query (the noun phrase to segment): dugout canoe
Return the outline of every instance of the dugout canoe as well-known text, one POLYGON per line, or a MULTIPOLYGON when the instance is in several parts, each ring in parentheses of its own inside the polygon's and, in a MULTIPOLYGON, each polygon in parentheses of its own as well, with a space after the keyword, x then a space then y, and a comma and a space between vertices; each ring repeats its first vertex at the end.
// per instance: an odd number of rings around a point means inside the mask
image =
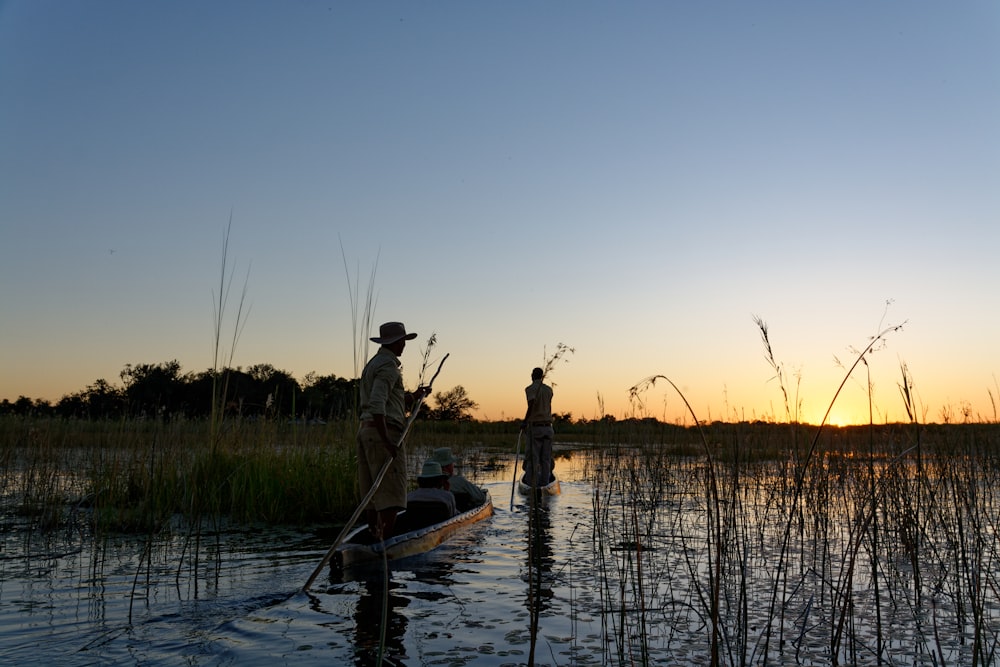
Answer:
MULTIPOLYGON (((393 561, 429 552, 447 540, 457 532, 493 515, 494 511, 491 496, 487 491, 485 503, 440 522, 398 534, 384 542, 373 542, 366 525, 352 531, 336 549, 331 560, 331 567, 336 571, 367 563, 380 562, 384 559, 393 561)), ((408 510, 404 510, 398 514, 397 523, 403 524, 408 510)))
POLYGON ((559 480, 553 476, 551 480, 547 485, 540 487, 534 487, 526 482, 523 475, 518 482, 518 490, 523 495, 528 495, 534 492, 540 495, 548 495, 552 496, 561 494, 561 486, 559 480))

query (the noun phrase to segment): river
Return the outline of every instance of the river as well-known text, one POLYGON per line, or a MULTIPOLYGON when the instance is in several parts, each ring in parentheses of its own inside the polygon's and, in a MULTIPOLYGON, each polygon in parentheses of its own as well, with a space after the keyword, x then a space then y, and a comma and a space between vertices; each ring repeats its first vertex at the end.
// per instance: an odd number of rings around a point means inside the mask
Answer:
POLYGON ((529 599, 526 499, 517 494, 511 507, 511 469, 496 471, 494 480, 479 479, 495 498, 496 514, 428 554, 393 564, 387 588, 379 567, 343 577, 320 576, 307 594, 298 591, 331 544, 331 535, 264 527, 233 529, 203 526, 197 542, 183 534, 152 540, 134 536, 107 537, 98 541, 73 533, 34 534, 10 525, 3 531, 0 570, 0 663, 64 665, 177 665, 374 664, 378 651, 383 600, 388 600, 385 664, 524 665, 530 650, 529 624, 532 604, 541 613, 538 663, 565 664, 573 654, 581 665, 601 649, 599 618, 592 613, 593 599, 581 581, 593 558, 587 518, 591 511, 591 493, 585 483, 571 480, 573 467, 566 461, 556 471, 566 475, 562 495, 545 500, 543 543, 551 555, 535 561, 548 565, 537 597, 529 599))
POLYGON ((912 467, 887 466, 880 474, 876 505, 869 505, 863 466, 822 467, 800 501, 791 502, 780 464, 743 469, 727 491, 709 502, 704 468, 696 459, 649 464, 612 452, 598 456, 568 454, 556 460, 563 492, 532 508, 525 497, 511 495, 511 465, 469 476, 492 493, 496 514, 427 554, 394 563, 388 575, 378 567, 338 576, 326 570, 306 594, 300 590, 335 538, 331 526, 300 531, 268 526, 238 528, 204 524, 193 536, 177 526, 167 537, 110 536, 97 539, 70 527, 42 533, 6 515, 0 541, 0 664, 91 665, 373 665, 381 654, 384 665, 708 665, 714 648, 719 663, 793 665, 996 664, 1000 642, 1000 534, 994 478, 988 467, 969 465, 966 486, 939 483, 954 464, 922 479, 917 497, 903 483, 912 467), (909 517, 921 496, 924 509, 909 517), (906 526, 921 529, 915 542, 906 526))

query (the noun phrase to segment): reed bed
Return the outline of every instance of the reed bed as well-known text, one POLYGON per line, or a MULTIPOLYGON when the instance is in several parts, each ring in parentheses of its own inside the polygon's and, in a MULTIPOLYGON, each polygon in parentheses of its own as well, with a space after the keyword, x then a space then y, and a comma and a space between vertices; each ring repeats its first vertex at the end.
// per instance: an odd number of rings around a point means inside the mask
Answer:
MULTIPOLYGON (((44 531, 82 522, 95 531, 150 532, 178 521, 224 520, 247 524, 258 523, 298 525, 343 523, 352 513, 357 502, 355 436, 357 426, 354 420, 314 425, 265 420, 228 420, 217 424, 206 420, 77 420, 0 416, 0 510, 23 521, 30 529, 44 531)), ((415 470, 434 447, 449 445, 457 455, 469 457, 464 463, 467 471, 504 465, 518 428, 508 423, 421 422, 414 428, 404 450, 415 470)))
MULTIPOLYGON (((997 425, 923 429, 907 428, 833 430, 806 463, 790 446, 784 458, 761 460, 752 450, 759 437, 778 430, 727 425, 708 439, 709 450, 699 458, 668 455, 660 443, 635 443, 593 451, 589 473, 593 486, 595 561, 599 563, 607 645, 606 664, 690 663, 693 655, 712 665, 844 664, 995 665, 1000 644, 1000 469, 995 455, 1000 429, 997 425), (917 434, 923 447, 917 459, 917 434)), ((790 441, 809 442, 808 433, 791 434, 795 426, 783 429, 790 441)))
MULTIPOLYGON (((714 424, 688 428, 637 420, 561 429, 559 449, 586 449, 584 477, 592 488, 592 518, 578 532, 589 530, 603 626, 603 664, 824 665, 990 665, 1000 659, 1000 424, 934 426, 898 425, 824 429, 795 424, 714 424)), ((227 421, 212 428, 206 422, 115 421, 101 422, 0 418, 0 491, 5 524, 37 531, 134 532, 152 546, 154 534, 174 533, 196 555, 198 540, 210 538, 215 523, 311 525, 342 523, 355 507, 354 422, 310 426, 270 421, 227 421)), ((508 462, 517 436, 513 424, 419 422, 405 448, 413 468, 434 446, 451 445, 468 472, 508 462)), ((543 572, 553 557, 531 538, 528 547, 543 572)), ((531 536, 546 532, 540 520, 531 536)), ((177 569, 199 566, 182 560, 177 569)))
POLYGON ((31 420, 13 417, 0 419, 0 491, 5 509, 40 529, 51 529, 69 521, 84 520, 96 531, 146 532, 160 529, 176 517, 192 520, 214 517, 245 523, 257 522, 299 524, 336 521, 349 515, 355 502, 354 424, 337 424, 318 427, 272 422, 228 422, 214 429, 205 421, 113 421, 31 420))

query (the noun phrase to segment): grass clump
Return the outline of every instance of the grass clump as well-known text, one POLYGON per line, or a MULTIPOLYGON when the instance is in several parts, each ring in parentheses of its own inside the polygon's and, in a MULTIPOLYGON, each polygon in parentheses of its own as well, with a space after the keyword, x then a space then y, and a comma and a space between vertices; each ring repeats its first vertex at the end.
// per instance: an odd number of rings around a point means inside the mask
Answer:
POLYGON ((174 519, 198 520, 223 517, 242 523, 266 522, 298 525, 334 521, 349 515, 355 501, 354 422, 305 427, 273 422, 226 422, 222 429, 205 421, 127 421, 77 422, 72 420, 5 418, 0 419, 0 487, 4 509, 28 518, 40 528, 52 527, 71 520, 84 520, 96 531, 148 531, 161 529, 174 519))

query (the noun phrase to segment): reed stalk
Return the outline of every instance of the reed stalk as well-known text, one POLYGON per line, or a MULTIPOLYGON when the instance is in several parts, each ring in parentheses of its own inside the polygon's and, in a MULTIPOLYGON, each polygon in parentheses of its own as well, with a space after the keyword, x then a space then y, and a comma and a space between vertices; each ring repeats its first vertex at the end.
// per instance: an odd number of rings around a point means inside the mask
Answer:
POLYGON ((210 442, 213 450, 218 441, 228 399, 229 370, 232 366, 237 342, 249 316, 249 308, 246 300, 249 281, 249 267, 244 283, 232 328, 232 335, 228 351, 223 346, 223 329, 227 314, 234 271, 228 267, 229 247, 232 223, 232 212, 223 238, 218 293, 213 292, 213 355, 212 378, 212 403, 210 417, 210 442))

